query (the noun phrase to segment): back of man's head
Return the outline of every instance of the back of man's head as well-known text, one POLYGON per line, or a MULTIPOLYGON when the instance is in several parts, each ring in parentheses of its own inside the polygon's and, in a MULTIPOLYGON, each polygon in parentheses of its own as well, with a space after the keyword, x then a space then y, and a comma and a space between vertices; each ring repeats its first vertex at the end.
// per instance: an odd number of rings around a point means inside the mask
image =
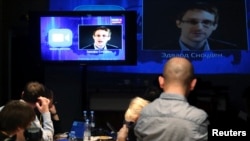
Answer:
POLYGON ((22 99, 27 102, 30 103, 34 104, 35 103, 37 102, 38 98, 38 97, 43 96, 45 92, 45 88, 44 85, 38 82, 34 81, 35 82, 28 82, 26 85, 22 94, 22 99))
POLYGON ((174 57, 170 59, 169 59, 167 63, 165 64, 163 72, 163 76, 164 78, 165 84, 175 85, 179 85, 184 87, 188 87, 193 79, 194 77, 194 70, 192 65, 190 61, 185 58, 179 57, 174 57))

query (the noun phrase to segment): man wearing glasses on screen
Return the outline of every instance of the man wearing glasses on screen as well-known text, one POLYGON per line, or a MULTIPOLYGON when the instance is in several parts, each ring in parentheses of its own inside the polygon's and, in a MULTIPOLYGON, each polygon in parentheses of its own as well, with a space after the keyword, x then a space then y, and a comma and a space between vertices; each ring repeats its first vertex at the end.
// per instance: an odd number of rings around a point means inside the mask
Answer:
POLYGON ((81 49, 87 49, 104 50, 115 49, 119 49, 119 47, 114 45, 108 44, 108 42, 111 38, 111 30, 108 28, 104 26, 99 26, 101 27, 97 27, 93 33, 92 38, 93 36, 94 43, 86 46, 81 49))
POLYGON ((237 45, 227 42, 219 40, 217 40, 209 38, 211 34, 215 31, 218 25, 218 21, 219 17, 217 8, 209 4, 199 2, 201 3, 196 3, 190 6, 189 6, 181 12, 176 21, 176 23, 177 27, 181 30, 181 34, 179 40, 179 46, 181 50, 185 51, 194 50, 201 51, 216 50, 220 50, 237 49, 237 45))

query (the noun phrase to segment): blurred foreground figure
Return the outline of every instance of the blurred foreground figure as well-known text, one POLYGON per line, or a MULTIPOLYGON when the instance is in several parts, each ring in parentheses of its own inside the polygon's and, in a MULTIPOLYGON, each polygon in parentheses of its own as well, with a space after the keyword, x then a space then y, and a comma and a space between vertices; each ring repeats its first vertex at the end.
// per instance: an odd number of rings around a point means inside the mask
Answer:
POLYGON ((28 104, 18 100, 12 100, 5 105, 0 112, 0 141, 2 141, 9 140, 7 141, 15 140, 15 138, 12 138, 18 133, 19 133, 23 134, 25 130, 28 126, 30 126, 32 121, 35 120, 35 113, 34 111, 28 104))

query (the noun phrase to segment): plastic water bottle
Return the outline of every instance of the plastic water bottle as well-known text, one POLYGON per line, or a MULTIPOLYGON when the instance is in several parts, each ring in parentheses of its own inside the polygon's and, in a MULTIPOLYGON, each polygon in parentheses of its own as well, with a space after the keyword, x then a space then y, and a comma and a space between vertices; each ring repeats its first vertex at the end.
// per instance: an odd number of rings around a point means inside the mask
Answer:
POLYGON ((87 111, 85 109, 83 112, 83 122, 85 123, 88 118, 87 113, 87 111))
POLYGON ((90 121, 91 129, 94 129, 95 127, 95 118, 94 111, 90 111, 90 121))
POLYGON ((86 119, 84 131, 83 137, 83 141, 90 141, 91 139, 91 127, 89 121, 89 119, 86 119))
POLYGON ((69 141, 77 141, 76 134, 75 136, 75 131, 71 131, 69 134, 69 141))

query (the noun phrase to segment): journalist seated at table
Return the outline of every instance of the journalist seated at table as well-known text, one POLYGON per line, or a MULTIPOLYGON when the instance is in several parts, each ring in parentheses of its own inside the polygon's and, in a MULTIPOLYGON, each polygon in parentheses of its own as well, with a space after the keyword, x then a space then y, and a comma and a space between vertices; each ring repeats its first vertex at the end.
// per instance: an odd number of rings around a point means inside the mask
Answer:
POLYGON ((36 116, 34 111, 27 103, 17 100, 12 100, 5 105, 0 112, 0 141, 13 141, 16 139, 15 135, 19 133, 24 134, 26 128, 27 128, 30 126, 31 122, 35 120, 35 116, 36 116))
MULTIPOLYGON (((35 136, 31 135, 37 139, 42 138, 42 140, 50 141, 53 139, 54 133, 54 129, 50 114, 49 107, 50 100, 42 96, 45 92, 45 88, 43 84, 36 81, 29 81, 25 86, 23 91, 22 92, 20 101, 24 103, 26 103, 33 109, 34 113, 36 108, 41 114, 43 118, 43 122, 42 123, 40 122, 38 117, 36 115, 35 118, 31 123, 28 131, 27 129, 26 132, 28 134, 18 132, 16 135, 17 140, 20 141, 25 141, 25 137, 30 133, 29 131, 38 133, 35 136)), ((2 106, 1 108, 0 106, 0 112, 4 107, 6 106, 2 106)), ((32 141, 36 141, 33 137, 32 141)))

